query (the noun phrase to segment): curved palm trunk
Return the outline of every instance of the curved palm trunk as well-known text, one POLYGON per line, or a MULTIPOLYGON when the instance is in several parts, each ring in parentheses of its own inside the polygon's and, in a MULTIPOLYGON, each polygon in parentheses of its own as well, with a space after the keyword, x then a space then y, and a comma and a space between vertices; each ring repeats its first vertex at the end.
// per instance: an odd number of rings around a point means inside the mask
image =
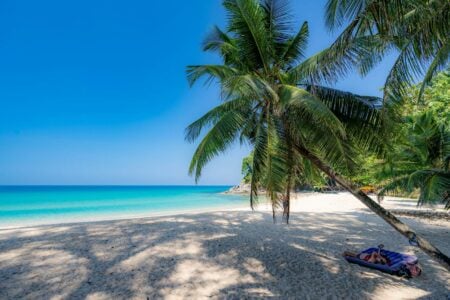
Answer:
MULTIPOLYGON (((283 200, 283 216, 286 222, 286 224, 289 224, 290 212, 290 204, 291 192, 293 176, 293 155, 295 150, 292 146, 292 143, 290 139, 287 139, 286 141, 288 153, 287 158, 288 176, 287 174, 286 191, 285 197, 283 200)), ((286 136, 290 136, 290 128, 288 123, 283 121, 283 125, 286 136)))
POLYGON ((333 171, 333 169, 327 165, 319 158, 303 147, 297 145, 296 148, 302 156, 308 159, 317 167, 338 183, 357 198, 371 210, 379 216, 400 233, 409 239, 417 242, 419 248, 421 249, 436 261, 450 271, 450 258, 443 253, 437 248, 425 239, 412 230, 411 228, 402 222, 396 217, 373 200, 352 183, 341 177, 333 171))
POLYGON ((286 222, 286 224, 289 224, 290 210, 290 201, 292 182, 292 176, 293 168, 292 166, 293 162, 292 160, 293 152, 291 148, 291 144, 289 142, 288 145, 289 148, 288 153, 288 157, 287 161, 288 167, 288 171, 286 186, 286 192, 285 196, 283 200, 283 217, 286 222))
POLYGON ((290 199, 292 183, 292 176, 291 171, 290 169, 288 176, 286 188, 286 196, 283 202, 283 215, 287 224, 289 224, 290 210, 290 199))

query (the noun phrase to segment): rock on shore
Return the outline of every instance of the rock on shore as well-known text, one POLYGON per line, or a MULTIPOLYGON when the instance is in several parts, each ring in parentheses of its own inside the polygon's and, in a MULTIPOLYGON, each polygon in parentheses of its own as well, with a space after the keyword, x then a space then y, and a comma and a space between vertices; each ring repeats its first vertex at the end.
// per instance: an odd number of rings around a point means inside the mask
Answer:
POLYGON ((227 194, 250 194, 251 190, 251 186, 250 184, 242 183, 240 184, 232 187, 227 191, 223 193, 227 194))

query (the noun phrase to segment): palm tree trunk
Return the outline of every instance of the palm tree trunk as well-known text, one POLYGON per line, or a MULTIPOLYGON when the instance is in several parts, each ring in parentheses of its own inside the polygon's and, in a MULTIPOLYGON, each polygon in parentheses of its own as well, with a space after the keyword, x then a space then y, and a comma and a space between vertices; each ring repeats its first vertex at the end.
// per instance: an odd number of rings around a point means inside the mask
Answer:
MULTIPOLYGON (((288 173, 286 185, 286 194, 284 199, 283 200, 283 216, 286 222, 286 224, 289 224, 290 212, 290 200, 292 184, 293 174, 293 157, 295 149, 292 147, 292 143, 289 137, 286 141, 288 153, 287 154, 287 165, 288 169, 287 171, 288 173)), ((287 122, 283 122, 283 124, 284 132, 285 136, 289 136, 291 134, 289 125, 287 122)))
POLYGON ((289 224, 290 210, 290 193, 292 185, 292 177, 291 170, 289 170, 286 189, 286 196, 283 202, 283 215, 287 224, 289 224))
POLYGON ((308 159, 318 168, 328 175, 357 198, 371 210, 379 216, 400 233, 409 239, 416 241, 419 248, 421 249, 437 262, 450 271, 450 258, 443 253, 428 241, 416 233, 408 226, 402 222, 396 217, 373 200, 353 184, 340 176, 330 167, 319 158, 301 146, 297 145, 296 148, 301 155, 308 159))

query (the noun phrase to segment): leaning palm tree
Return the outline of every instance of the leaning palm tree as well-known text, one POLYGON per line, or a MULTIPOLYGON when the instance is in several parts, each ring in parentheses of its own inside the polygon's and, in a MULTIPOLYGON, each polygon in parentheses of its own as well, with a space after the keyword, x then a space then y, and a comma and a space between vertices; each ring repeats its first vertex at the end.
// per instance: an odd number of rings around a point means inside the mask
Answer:
POLYGON ((254 0, 224 0, 223 4, 228 14, 228 28, 224 31, 216 27, 205 41, 204 50, 216 52, 222 57, 223 64, 189 66, 187 70, 188 79, 192 85, 200 78, 205 77, 207 82, 217 81, 220 85, 223 102, 188 127, 186 133, 187 140, 193 143, 207 129, 193 156, 189 170, 198 180, 204 166, 214 157, 223 152, 237 140, 251 145, 253 149, 253 158, 250 202, 252 207, 257 199, 259 186, 266 189, 266 196, 272 203, 274 216, 276 207, 281 206, 288 221, 290 192, 299 159, 306 160, 348 190, 372 210, 408 238, 416 240, 422 249, 449 268, 450 259, 349 182, 343 175, 355 173, 358 163, 354 158, 355 148, 382 151, 383 128, 378 109, 380 99, 355 95, 322 86, 316 78, 305 76, 299 69, 311 66, 311 61, 303 60, 308 36, 308 26, 306 21, 295 34, 291 32, 292 21, 286 2, 273 0, 260 1, 254 0))
POLYGON ((450 60, 450 0, 395 0, 328 0, 326 7, 326 24, 330 30, 336 29, 347 23, 344 29, 330 49, 313 58, 327 65, 333 57, 336 63, 331 65, 328 70, 333 68, 333 73, 341 73, 349 70, 351 65, 357 66, 362 74, 366 74, 372 67, 389 53, 396 55, 396 59, 387 77, 384 88, 384 100, 401 101, 411 84, 418 79, 423 79, 418 97, 420 99, 426 87, 437 72, 447 67, 450 60))

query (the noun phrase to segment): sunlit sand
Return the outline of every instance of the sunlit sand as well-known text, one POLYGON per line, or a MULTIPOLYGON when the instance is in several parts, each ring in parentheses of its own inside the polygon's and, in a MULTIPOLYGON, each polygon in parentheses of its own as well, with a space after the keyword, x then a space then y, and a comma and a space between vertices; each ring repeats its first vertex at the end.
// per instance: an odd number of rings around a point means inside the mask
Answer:
MULTIPOLYGON (((0 299, 125 299, 230 298, 257 297, 331 299, 337 298, 360 299, 446 299, 450 292, 450 274, 417 249, 413 247, 399 234, 346 193, 332 194, 302 194, 294 204, 290 225, 273 224, 271 215, 262 204, 257 212, 242 210, 195 213, 136 219, 32 227, 0 230, 0 299), (391 250, 417 255, 423 268, 423 276, 409 280, 389 275, 347 263, 340 255, 345 249, 356 250, 382 243, 391 250)), ((450 253, 450 222, 445 220, 428 220, 402 217, 403 221, 411 225, 446 253, 450 253)), ((386 200, 385 206, 398 207, 397 202, 386 200)))

